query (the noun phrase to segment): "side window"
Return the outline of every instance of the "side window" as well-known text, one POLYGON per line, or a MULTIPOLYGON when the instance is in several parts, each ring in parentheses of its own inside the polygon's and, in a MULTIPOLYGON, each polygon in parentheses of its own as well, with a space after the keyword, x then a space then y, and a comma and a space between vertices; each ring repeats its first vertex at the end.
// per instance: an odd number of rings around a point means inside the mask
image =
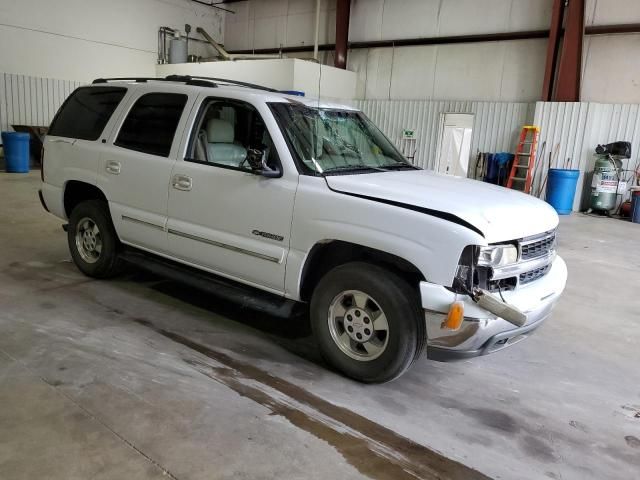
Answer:
POLYGON ((64 103, 56 115, 48 131, 48 135, 87 140, 97 140, 100 136, 111 116, 126 93, 126 88, 110 87, 82 87, 75 90, 64 103))
POLYGON ((115 145, 125 148, 154 155, 168 157, 178 124, 188 97, 182 94, 162 93, 152 93, 144 95, 138 99, 129 112, 116 138, 115 145))
POLYGON ((209 99, 203 105, 191 137, 189 150, 186 160, 210 164, 222 167, 251 170, 246 160, 248 150, 258 150, 262 155, 267 166, 273 169, 277 168, 279 162, 277 152, 267 129, 258 111, 251 105, 245 102, 232 100, 209 99))

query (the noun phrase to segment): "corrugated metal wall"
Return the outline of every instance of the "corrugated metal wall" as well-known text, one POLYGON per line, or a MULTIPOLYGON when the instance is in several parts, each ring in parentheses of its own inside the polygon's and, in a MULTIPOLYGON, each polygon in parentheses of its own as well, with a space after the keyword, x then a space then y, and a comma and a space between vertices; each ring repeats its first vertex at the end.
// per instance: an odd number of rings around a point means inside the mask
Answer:
MULTIPOLYGON (((574 209, 585 208, 590 184, 590 173, 594 163, 593 153, 597 144, 621 140, 631 142, 633 157, 624 166, 630 169, 637 168, 640 149, 640 104, 561 103, 551 102, 524 103, 502 102, 381 100, 358 100, 353 103, 368 115, 392 141, 408 154, 409 144, 402 137, 402 129, 414 129, 416 134, 414 163, 425 168, 435 168, 443 113, 469 113, 475 115, 471 148, 471 170, 478 150, 486 152, 514 151, 520 129, 524 124, 532 123, 540 127, 539 151, 546 140, 545 157, 536 171, 533 192, 537 193, 547 173, 550 151, 553 159, 552 167, 563 168, 569 157, 569 167, 581 170, 574 209)), ((64 100, 81 82, 0 73, 0 129, 7 130, 14 124, 47 126, 64 100)))
POLYGON ((408 143, 402 139, 402 129, 415 129, 417 139, 415 145, 416 151, 414 163, 424 168, 436 168, 438 143, 441 132, 441 113, 470 113, 475 115, 471 151, 470 172, 473 168, 477 150, 485 152, 514 151, 520 129, 524 124, 533 123, 541 128, 538 149, 539 155, 546 140, 544 158, 536 169, 532 192, 544 197, 544 191, 539 191, 547 172, 550 151, 553 159, 552 168, 563 168, 569 157, 568 167, 581 170, 574 206, 575 210, 586 208, 594 160, 593 153, 596 145, 618 141, 628 141, 632 143, 632 160, 624 162, 624 167, 632 170, 637 168, 640 156, 640 104, 559 103, 555 102, 519 103, 495 102, 364 100, 354 101, 355 106, 363 110, 406 155, 408 143))
POLYGON ((535 109, 534 124, 540 127, 540 146, 546 141, 546 153, 534 185, 538 186, 547 173, 549 160, 549 152, 552 152, 552 168, 573 168, 581 171, 573 210, 587 209, 591 178, 590 173, 593 168, 595 160, 593 155, 596 145, 619 141, 628 141, 632 143, 632 159, 624 162, 624 167, 630 169, 637 168, 640 148, 640 105, 634 104, 565 103, 554 102, 538 102, 535 109))
POLYGON ((475 165, 475 158, 478 150, 485 152, 514 151, 519 133, 522 126, 532 121, 535 104, 530 103, 497 102, 394 100, 359 100, 354 103, 406 154, 407 148, 406 140, 402 140, 402 129, 413 129, 416 133, 416 151, 414 163, 424 168, 436 168, 438 143, 441 130, 442 113, 467 113, 474 114, 474 122, 471 146, 471 170, 475 165))
POLYGON ((0 73, 0 127, 3 131, 9 130, 11 125, 17 124, 25 125, 48 126, 55 113, 66 97, 82 83, 79 82, 35 77, 5 73, 0 73))

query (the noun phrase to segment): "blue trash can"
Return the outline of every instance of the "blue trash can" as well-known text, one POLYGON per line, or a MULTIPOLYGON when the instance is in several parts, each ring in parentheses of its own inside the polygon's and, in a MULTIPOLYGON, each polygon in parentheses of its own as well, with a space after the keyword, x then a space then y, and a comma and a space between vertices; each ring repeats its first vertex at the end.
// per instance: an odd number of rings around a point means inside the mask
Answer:
POLYGON ((560 215, 567 215, 572 212, 573 204, 578 180, 580 172, 579 170, 559 169, 550 169, 548 173, 548 177, 546 195, 546 200, 556 211, 560 215))
POLYGON ((640 224, 640 190, 632 190, 632 199, 631 218, 631 222, 640 224))
POLYGON ((1 136, 3 144, 6 167, 6 171, 12 173, 29 173, 29 163, 30 157, 29 152, 30 136, 28 133, 14 132, 2 132, 1 136))

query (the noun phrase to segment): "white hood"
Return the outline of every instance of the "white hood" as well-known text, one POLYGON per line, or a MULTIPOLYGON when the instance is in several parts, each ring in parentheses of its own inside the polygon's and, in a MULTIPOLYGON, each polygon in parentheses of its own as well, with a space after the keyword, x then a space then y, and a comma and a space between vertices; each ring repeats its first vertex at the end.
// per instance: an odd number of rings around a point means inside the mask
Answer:
POLYGON ((327 176, 326 181, 332 190, 411 205, 454 215, 476 227, 482 232, 488 243, 512 240, 537 234, 554 229, 558 224, 558 216, 552 207, 535 197, 505 188, 469 179, 444 175, 424 170, 410 170, 363 174, 327 176))

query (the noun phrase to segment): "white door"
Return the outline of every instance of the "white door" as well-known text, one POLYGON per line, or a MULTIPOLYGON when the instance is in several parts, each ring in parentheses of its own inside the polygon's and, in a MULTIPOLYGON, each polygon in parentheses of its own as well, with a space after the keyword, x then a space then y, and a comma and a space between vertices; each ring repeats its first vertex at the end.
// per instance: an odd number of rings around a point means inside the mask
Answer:
POLYGON ((168 238, 171 254, 191 264, 248 284, 262 287, 277 293, 284 292, 285 264, 289 246, 291 224, 298 177, 297 172, 283 172, 275 146, 259 112, 247 102, 225 99, 206 98, 202 103, 194 122, 194 126, 187 144, 187 158, 176 162, 173 170, 169 192, 168 223, 168 238), (269 166, 283 173, 279 178, 268 178, 251 173, 245 160, 249 149, 259 149, 269 166))
POLYGON ((101 155, 98 184, 109 200, 110 211, 116 230, 122 242, 159 253, 167 251, 166 219, 167 215, 168 185, 181 136, 176 132, 183 132, 188 110, 193 103, 187 95, 169 92, 155 91, 151 93, 141 93, 132 98, 119 126, 101 155))
POLYGON ((66 180, 71 179, 92 184, 96 184, 96 173, 98 172, 100 155, 104 150, 106 140, 114 128, 117 107, 124 99, 127 92, 126 88, 108 85, 102 86, 81 87, 75 90, 64 103, 55 117, 44 141, 44 146, 46 161, 46 182, 62 187, 66 180))
POLYGON ((465 177, 467 176, 470 158, 470 151, 474 114, 453 114, 447 113, 442 115, 440 142, 437 171, 441 173, 465 177))

